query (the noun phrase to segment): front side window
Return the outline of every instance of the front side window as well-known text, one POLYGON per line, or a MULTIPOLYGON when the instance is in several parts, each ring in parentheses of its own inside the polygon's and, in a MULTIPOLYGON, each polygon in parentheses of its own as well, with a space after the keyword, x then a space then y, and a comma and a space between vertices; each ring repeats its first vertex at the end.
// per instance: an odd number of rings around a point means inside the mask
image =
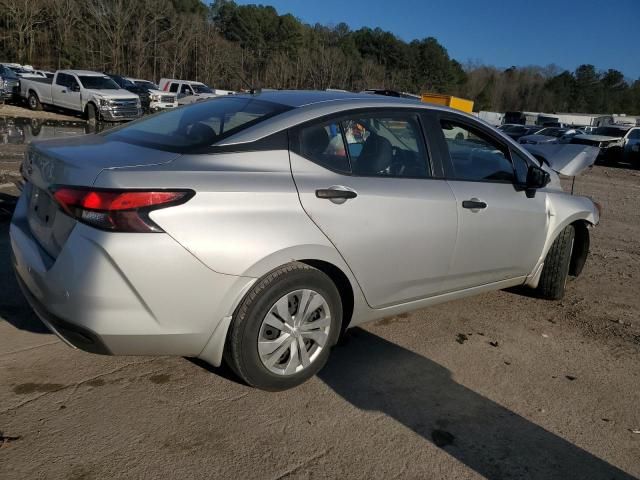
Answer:
POLYGON ((68 79, 71 78, 68 74, 60 73, 59 73, 56 78, 56 85, 63 86, 69 86, 69 82, 68 79))
POLYGON ((181 89, 180 93, 186 95, 192 95, 193 93, 193 92, 189 86, 190 85, 184 84, 183 84, 181 88, 181 89))
POLYGON ((103 133, 107 138, 172 151, 181 152, 212 145, 227 137, 285 111, 291 108, 280 104, 258 100, 249 96, 236 96, 232 97, 224 97, 196 103, 187 107, 168 111, 158 115, 151 116, 103 133))
POLYGON ((514 182, 514 171, 506 150, 495 140, 488 135, 472 127, 446 119, 442 119, 441 124, 442 132, 448 148, 454 172, 455 179, 470 181, 497 181, 514 182))
POLYGON ((531 164, 529 160, 523 155, 515 149, 511 149, 511 155, 515 172, 517 183, 521 185, 525 185, 526 183, 528 171, 531 164))

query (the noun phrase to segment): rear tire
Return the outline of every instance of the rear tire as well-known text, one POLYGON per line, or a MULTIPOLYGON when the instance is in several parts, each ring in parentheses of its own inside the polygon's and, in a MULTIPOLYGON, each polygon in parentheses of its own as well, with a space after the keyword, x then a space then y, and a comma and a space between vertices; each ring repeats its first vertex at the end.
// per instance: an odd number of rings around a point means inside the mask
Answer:
POLYGON ((338 290, 330 278, 321 271, 302 263, 295 262, 283 266, 271 272, 257 282, 236 310, 230 327, 225 350, 225 361, 239 377, 251 386, 269 391, 280 391, 298 386, 317 373, 326 363, 332 346, 336 343, 340 333, 342 317, 342 306, 338 290), (286 309, 283 316, 279 307, 286 309), (281 349, 272 347, 276 345, 282 345, 281 349), (289 323, 299 325, 291 328, 289 323), (302 325, 296 324, 300 320, 302 325))
POLYGON ((42 109, 42 105, 38 97, 34 92, 30 92, 28 96, 28 100, 27 100, 29 108, 32 110, 37 111, 41 111, 42 109))
POLYGON ((539 296, 546 299, 555 300, 559 300, 564 296, 566 284, 568 276, 575 235, 575 230, 573 225, 569 225, 558 235, 547 254, 537 289, 539 296))
POLYGON ((96 124, 98 120, 98 116, 96 106, 91 103, 89 103, 86 108, 86 118, 88 123, 92 125, 96 124))

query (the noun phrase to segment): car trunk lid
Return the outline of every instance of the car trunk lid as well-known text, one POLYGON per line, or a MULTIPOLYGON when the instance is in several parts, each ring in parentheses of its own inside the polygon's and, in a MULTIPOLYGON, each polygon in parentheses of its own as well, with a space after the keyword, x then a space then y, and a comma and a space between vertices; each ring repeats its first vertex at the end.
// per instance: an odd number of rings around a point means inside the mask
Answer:
POLYGON ((99 174, 105 169, 163 164, 173 161, 179 154, 156 150, 108 139, 100 135, 88 135, 81 137, 35 142, 29 147, 22 168, 23 175, 27 181, 23 192, 28 202, 28 221, 31 232, 40 245, 51 257, 56 258, 73 228, 77 222, 62 211, 52 196, 52 189, 59 185, 76 186, 92 186, 99 174))

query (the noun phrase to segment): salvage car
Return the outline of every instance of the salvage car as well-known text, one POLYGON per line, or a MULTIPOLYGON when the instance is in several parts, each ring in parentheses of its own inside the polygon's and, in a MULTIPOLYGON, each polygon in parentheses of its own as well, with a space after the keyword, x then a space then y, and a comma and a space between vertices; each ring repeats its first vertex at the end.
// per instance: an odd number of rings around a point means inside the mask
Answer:
POLYGON ((122 89, 110 78, 102 73, 80 70, 57 70, 52 78, 21 78, 20 83, 20 94, 31 110, 42 110, 43 106, 54 106, 77 112, 83 113, 89 122, 94 123, 101 120, 114 122, 119 121, 136 119, 142 115, 141 101, 138 96, 126 90, 122 89))
POLYGON ((629 125, 617 125, 616 124, 597 127, 592 134, 576 135, 571 139, 571 143, 576 144, 594 146, 600 148, 600 153, 599 158, 602 162, 609 163, 615 163, 622 159, 627 136, 633 128, 629 125))
POLYGON ((16 98, 19 92, 19 78, 13 69, 6 65, 0 63, 0 100, 4 101, 8 100, 12 100, 16 98))
POLYGON ((132 82, 140 88, 145 90, 149 98, 148 110, 151 112, 155 112, 170 108, 174 108, 178 106, 177 97, 175 93, 162 92, 157 85, 147 80, 131 78, 127 78, 128 81, 132 82))
POLYGON ((532 135, 526 135, 519 138, 518 142, 522 144, 560 143, 569 142, 572 137, 579 134, 584 134, 584 132, 579 130, 566 128, 547 127, 532 135))
POLYGON ((224 359, 247 384, 267 390, 281 390, 298 385, 322 369, 334 344, 348 327, 466 296, 515 286, 530 287, 540 298, 562 299, 568 276, 579 276, 588 255, 589 228, 599 223, 599 207, 591 199, 563 192, 557 172, 574 175, 594 162, 598 150, 584 145, 535 145, 544 158, 546 146, 561 150, 540 162, 512 139, 466 113, 402 98, 333 92, 270 91, 202 101, 93 135, 31 143, 22 166, 25 184, 9 228, 13 265, 26 298, 45 324, 69 345, 100 354, 167 354, 197 357, 217 367, 224 359), (464 130, 463 139, 446 135, 452 129, 464 130))
POLYGON ((516 125, 503 130, 504 134, 510 137, 514 140, 517 140, 522 137, 532 135, 538 132, 544 128, 542 126, 532 125, 516 125))

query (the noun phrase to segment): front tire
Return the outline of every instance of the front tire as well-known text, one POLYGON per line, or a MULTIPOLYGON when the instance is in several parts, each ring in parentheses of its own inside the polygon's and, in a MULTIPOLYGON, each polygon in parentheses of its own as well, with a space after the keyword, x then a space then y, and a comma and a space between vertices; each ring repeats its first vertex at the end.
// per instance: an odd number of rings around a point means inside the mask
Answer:
POLYGON ((294 262, 274 270, 258 281, 239 306, 232 321, 225 350, 225 360, 238 376, 251 386, 270 391, 280 391, 298 386, 317 373, 327 361, 331 348, 337 341, 341 327, 342 315, 342 306, 338 290, 330 278, 319 270, 302 263, 294 262))
POLYGON ((86 118, 88 123, 92 125, 96 124, 98 120, 98 115, 97 110, 94 104, 90 103, 89 103, 86 108, 86 118))
POLYGON ((566 284, 568 276, 575 236, 575 229, 573 225, 569 225, 558 235, 547 254, 537 289, 539 296, 546 299, 555 300, 559 300, 564 296, 566 284))

